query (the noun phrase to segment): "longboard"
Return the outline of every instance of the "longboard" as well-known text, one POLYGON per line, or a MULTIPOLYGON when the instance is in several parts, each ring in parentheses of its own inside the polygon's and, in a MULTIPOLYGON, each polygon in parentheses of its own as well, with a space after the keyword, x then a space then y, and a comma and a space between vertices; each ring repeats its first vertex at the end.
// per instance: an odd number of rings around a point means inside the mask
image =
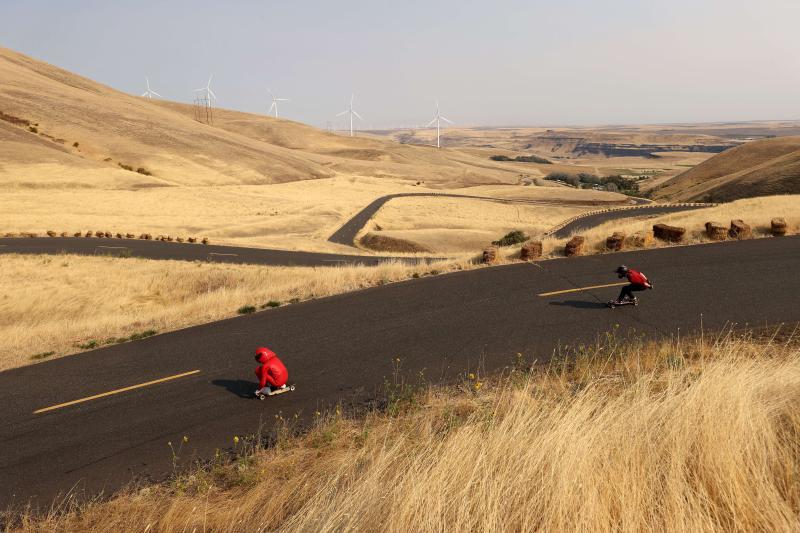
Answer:
POLYGON ((258 399, 263 400, 268 396, 273 396, 296 390, 294 385, 291 385, 284 388, 280 388, 275 390, 268 394, 258 394, 258 399))
POLYGON ((634 298, 633 300, 617 301, 612 300, 607 303, 608 308, 613 308, 621 306, 630 305, 638 306, 639 302, 638 298, 634 298))

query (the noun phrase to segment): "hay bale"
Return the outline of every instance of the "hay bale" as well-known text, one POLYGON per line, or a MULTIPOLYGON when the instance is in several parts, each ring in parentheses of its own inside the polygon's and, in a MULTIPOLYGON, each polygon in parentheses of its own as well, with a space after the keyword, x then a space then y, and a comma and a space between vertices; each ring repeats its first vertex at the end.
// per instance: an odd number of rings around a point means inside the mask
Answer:
POLYGON ((184 243, 184 239, 181 237, 179 236, 175 238, 176 242, 182 243, 183 241, 184 243))
POLYGON ((78 231, 73 234, 73 237, 82 237, 82 232, 78 231))
POLYGON ((541 257, 542 255, 542 241, 529 241, 524 243, 520 251, 520 259, 524 261, 531 261, 541 257))
POLYGON ((105 236, 105 232, 103 231, 98 231, 94 233, 97 238, 104 238, 105 236))
POLYGON ((65 232, 61 232, 60 235, 62 237, 66 237, 68 236, 68 232, 64 231, 65 232))
POLYGON ((619 251, 623 249, 626 236, 625 232, 615 232, 606 239, 606 249, 613 251, 619 251))
POLYGON ((45 233, 50 237, 56 237, 57 233, 55 231, 49 230, 45 233))
POLYGON ((112 238, 112 233, 108 231, 107 231, 105 232, 104 233, 105 237, 108 238, 112 238))
POLYGON ((30 238, 34 238, 38 237, 38 234, 33 232, 29 232, 31 233, 23 234, 23 236, 30 238))
POLYGON ((166 239, 168 242, 172 242, 173 241, 173 237, 168 235, 167 237, 166 235, 166 239))
POLYGON ((86 232, 85 237, 91 237, 93 236, 93 232, 91 230, 86 232))
POLYGON ((123 237, 124 236, 120 233, 118 232, 116 233, 115 234, 115 238, 122 239, 123 237))
POLYGON ((784 218, 779 217, 771 219, 771 232, 773 236, 782 236, 786 235, 787 231, 787 224, 784 218))
POLYGON ((130 239, 134 239, 135 237, 135 235, 131 233, 127 233, 125 237, 125 238, 130 239))
POLYGON ((654 237, 658 239, 670 242, 682 242, 686 229, 682 227, 671 226, 664 224, 655 224, 653 228, 654 237))
POLYGON ((487 264, 493 264, 497 262, 497 247, 491 246, 484 249, 482 255, 482 263, 487 264))
POLYGON ((741 240, 750 238, 752 235, 751 227, 740 219, 733 219, 731 223, 729 231, 729 236, 732 238, 741 240))
POLYGON ((190 243, 196 243, 197 241, 198 240, 194 237, 190 237, 186 240, 190 243))
POLYGON ((725 241, 728 235, 728 231, 726 227, 720 224, 710 221, 705 223, 706 233, 707 237, 712 240, 719 241, 725 241))
POLYGON ((5 233, 4 237, 9 238, 15 237, 17 235, 14 233, 8 232, 6 233, 5 233))
POLYGON ((583 253, 586 239, 582 236, 575 236, 565 245, 565 255, 568 257, 580 255, 583 253))
POLYGON ((209 243, 209 239, 205 237, 201 240, 202 245, 203 244, 207 244, 209 243))

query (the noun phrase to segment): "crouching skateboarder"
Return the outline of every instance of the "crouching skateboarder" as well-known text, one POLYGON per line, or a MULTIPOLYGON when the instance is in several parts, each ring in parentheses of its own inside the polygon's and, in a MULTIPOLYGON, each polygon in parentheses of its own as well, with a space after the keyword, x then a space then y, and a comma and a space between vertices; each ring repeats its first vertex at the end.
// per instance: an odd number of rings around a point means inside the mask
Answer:
POLYGON ((288 376, 288 372, 285 366, 273 351, 265 347, 257 347, 255 354, 255 359, 259 362, 259 366, 255 369, 255 373, 259 380, 259 387, 255 392, 255 396, 263 399, 267 396, 289 391, 294 390, 294 386, 287 386, 288 376))
POLYGON ((617 300, 613 300, 607 304, 611 307, 630 304, 637 305, 639 300, 632 293, 653 288, 652 284, 643 273, 623 265, 618 267, 615 271, 619 278, 626 277, 630 283, 623 287, 617 300))

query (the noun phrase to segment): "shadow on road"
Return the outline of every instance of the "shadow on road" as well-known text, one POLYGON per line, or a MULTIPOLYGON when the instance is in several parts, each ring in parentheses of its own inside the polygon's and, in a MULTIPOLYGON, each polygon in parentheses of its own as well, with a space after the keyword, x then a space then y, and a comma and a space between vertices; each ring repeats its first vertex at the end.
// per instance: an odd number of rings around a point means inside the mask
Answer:
POLYGON ((244 380, 235 380, 217 379, 210 382, 214 385, 224 388, 229 392, 237 395, 242 398, 250 398, 254 396, 254 391, 258 388, 258 384, 252 381, 244 380))
POLYGON ((600 302, 594 301, 572 300, 558 302, 558 301, 550 302, 550 305, 564 306, 582 309, 597 309, 606 308, 606 304, 600 302))

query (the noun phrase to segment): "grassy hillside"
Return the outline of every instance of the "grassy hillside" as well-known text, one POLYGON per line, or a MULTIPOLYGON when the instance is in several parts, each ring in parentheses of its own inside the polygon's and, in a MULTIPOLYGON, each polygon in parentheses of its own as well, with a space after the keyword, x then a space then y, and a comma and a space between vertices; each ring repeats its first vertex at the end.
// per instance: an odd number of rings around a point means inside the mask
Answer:
MULTIPOLYGON (((468 374, 457 388, 433 389, 391 385, 387 409, 350 419, 338 411, 322 417, 309 433, 292 437, 291 421, 275 419, 273 447, 264 449, 252 437, 230 436, 231 456, 221 452, 211 464, 159 486, 137 487, 108 502, 98 502, 18 523, 23 531, 695 531, 797 531, 800 512, 798 433, 800 429, 800 355, 795 343, 762 343, 730 337, 649 344, 610 336, 574 359, 531 372, 519 359, 508 379, 488 380, 468 374)), ((180 459, 182 444, 170 443, 180 459)))
POLYGON ((729 201, 741 198, 782 194, 800 194, 800 136, 792 136, 754 141, 721 153, 690 170, 668 181, 654 194, 659 198, 675 201, 729 201))
POLYGON ((333 135, 302 124, 266 116, 215 109, 213 126, 195 121, 192 106, 146 99, 127 94, 15 52, 0 47, 0 173, 4 186, 51 187, 87 187, 136 189, 161 186, 263 184, 331 177, 339 173, 396 178, 452 185, 515 182, 518 172, 513 168, 458 151, 402 146, 391 141, 333 135))

